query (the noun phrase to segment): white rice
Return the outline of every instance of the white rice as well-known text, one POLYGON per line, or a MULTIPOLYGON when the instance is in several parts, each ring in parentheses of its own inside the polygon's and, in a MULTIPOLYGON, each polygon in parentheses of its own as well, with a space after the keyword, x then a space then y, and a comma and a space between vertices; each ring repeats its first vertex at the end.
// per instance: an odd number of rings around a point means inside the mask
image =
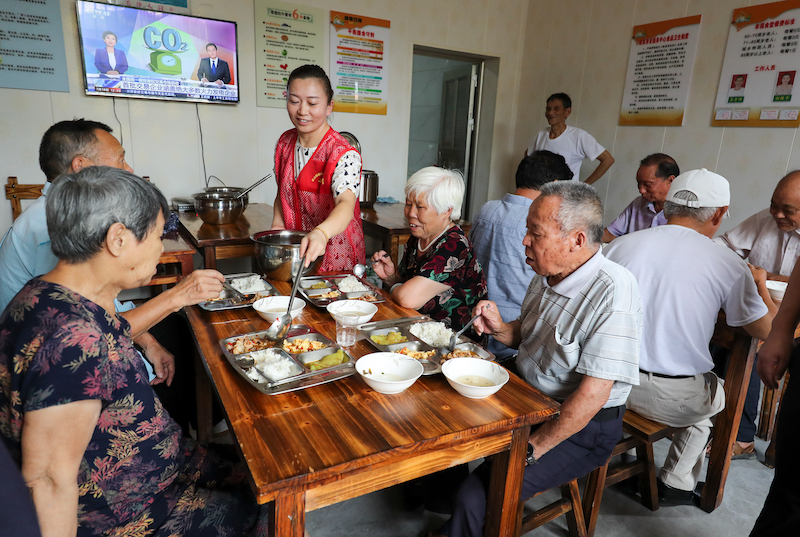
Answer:
POLYGON ((252 352, 248 355, 255 361, 255 366, 265 375, 273 381, 281 380, 293 375, 293 362, 272 349, 256 351, 252 352))
POLYGON ((408 329, 412 334, 426 343, 435 347, 442 347, 448 345, 450 338, 453 334, 453 331, 440 322, 415 323, 408 329))
POLYGON ((368 291, 369 287, 363 284, 354 276, 351 275, 344 278, 337 283, 338 288, 343 292, 355 292, 368 291))
POLYGON ((228 284, 242 294, 250 294, 267 290, 266 283, 259 275, 254 274, 254 275, 242 278, 238 278, 230 281, 228 284))

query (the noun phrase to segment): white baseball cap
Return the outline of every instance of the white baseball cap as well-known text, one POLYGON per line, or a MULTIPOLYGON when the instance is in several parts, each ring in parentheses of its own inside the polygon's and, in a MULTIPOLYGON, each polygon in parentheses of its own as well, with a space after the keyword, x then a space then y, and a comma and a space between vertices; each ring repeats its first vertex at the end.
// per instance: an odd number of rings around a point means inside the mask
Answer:
POLYGON ((729 182, 723 177, 706 169, 692 170, 681 174, 674 179, 665 200, 673 203, 694 208, 717 207, 730 206, 730 189, 729 182), (696 201, 674 198, 674 194, 680 191, 690 191, 697 197, 696 201))

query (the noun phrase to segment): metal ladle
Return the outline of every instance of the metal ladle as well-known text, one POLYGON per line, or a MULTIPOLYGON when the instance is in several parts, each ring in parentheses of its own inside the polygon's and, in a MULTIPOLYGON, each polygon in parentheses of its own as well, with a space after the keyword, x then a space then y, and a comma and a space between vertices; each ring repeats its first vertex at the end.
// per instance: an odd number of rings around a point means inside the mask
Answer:
POLYGON ((271 177, 273 175, 270 173, 265 176, 249 187, 242 192, 237 195, 235 199, 240 199, 244 196, 246 195, 256 187, 271 177))
POLYGON ((300 281, 302 276, 302 268, 305 258, 305 254, 300 261, 299 267, 291 291, 287 311, 286 313, 277 318, 267 330, 264 336, 271 341, 279 341, 285 338, 291 325, 292 318, 291 314, 293 302, 300 281))

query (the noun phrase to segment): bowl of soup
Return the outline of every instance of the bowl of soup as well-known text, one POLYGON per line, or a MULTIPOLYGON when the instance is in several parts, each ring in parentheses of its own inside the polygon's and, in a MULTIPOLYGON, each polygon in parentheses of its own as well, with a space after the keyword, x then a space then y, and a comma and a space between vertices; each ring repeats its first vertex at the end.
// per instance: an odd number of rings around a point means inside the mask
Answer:
POLYGON ((448 383, 460 394, 468 398, 479 399, 492 395, 501 389, 509 380, 509 374, 507 370, 496 363, 478 358, 459 357, 448 360, 442 365, 442 371, 448 383))
POLYGON ((416 360, 402 354, 389 352, 379 352, 363 356, 356 363, 356 370, 367 385, 377 392, 384 394, 396 394, 402 392, 415 383, 422 374, 424 369, 422 364, 416 360))
MULTIPOLYGON (((276 319, 287 312, 289 297, 285 296, 273 296, 260 299, 253 303, 254 310, 264 319, 270 323, 274 322, 276 319)), ((304 300, 295 297, 292 306, 291 318, 293 319, 301 313, 306 304, 304 300)))

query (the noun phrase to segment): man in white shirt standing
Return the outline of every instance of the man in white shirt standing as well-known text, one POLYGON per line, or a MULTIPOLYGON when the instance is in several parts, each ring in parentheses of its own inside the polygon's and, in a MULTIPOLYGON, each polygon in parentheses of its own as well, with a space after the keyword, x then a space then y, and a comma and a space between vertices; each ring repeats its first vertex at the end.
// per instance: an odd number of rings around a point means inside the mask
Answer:
MULTIPOLYGON (((800 170, 788 174, 779 182, 772 196, 769 209, 765 209, 748 218, 732 230, 714 239, 719 244, 726 246, 753 265, 764 269, 771 280, 787 281, 800 255, 800 170)), ((759 395, 761 384, 754 366, 749 385, 736 442, 733 449, 732 459, 751 459, 756 458, 754 439, 756 431, 755 421, 757 416, 759 395)))
POLYGON ((694 491, 700 476, 705 448, 711 431, 712 418, 724 408, 725 398, 722 384, 714 373, 709 347, 720 308, 725 310, 728 325, 742 327, 753 336, 765 340, 777 309, 770 298, 765 285, 766 273, 762 270, 750 270, 745 262, 731 251, 713 243, 711 239, 727 212, 730 199, 729 184, 725 178, 701 168, 682 174, 673 181, 664 206, 668 224, 619 237, 605 249, 605 256, 633 272, 639 285, 644 314, 644 326, 640 360, 639 386, 633 386, 627 407, 641 415, 679 429, 675 434, 658 481, 659 500, 665 505, 690 505, 696 502, 694 491))
POLYGON ((526 155, 530 155, 537 150, 547 150, 563 156, 573 173, 573 181, 580 181, 580 170, 583 159, 600 160, 599 164, 592 174, 585 180, 586 184, 593 184, 608 171, 615 161, 612 155, 589 134, 584 130, 566 125, 566 120, 571 113, 571 99, 566 93, 557 93, 550 96, 547 100, 545 116, 550 127, 538 133, 536 140, 527 148, 526 155))

